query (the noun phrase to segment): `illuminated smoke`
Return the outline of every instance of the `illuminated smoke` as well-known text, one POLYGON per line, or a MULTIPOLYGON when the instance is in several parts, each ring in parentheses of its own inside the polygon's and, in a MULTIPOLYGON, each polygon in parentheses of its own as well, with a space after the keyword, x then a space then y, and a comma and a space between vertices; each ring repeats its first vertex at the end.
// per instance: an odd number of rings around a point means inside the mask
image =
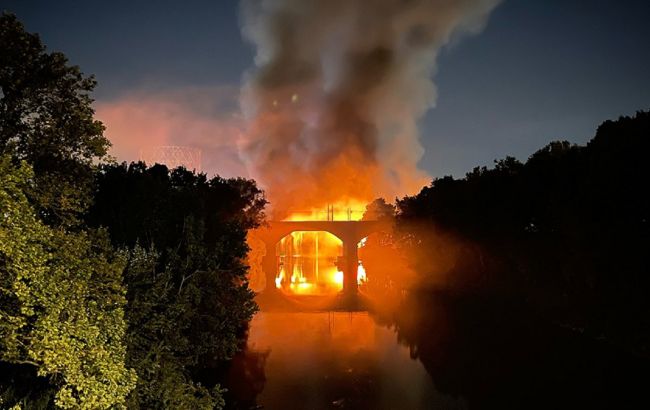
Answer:
POLYGON ((368 200, 378 196, 392 197, 415 191, 428 182, 429 176, 416 166, 423 153, 417 129, 417 120, 435 103, 436 89, 432 79, 439 49, 460 34, 480 31, 497 0, 242 0, 242 29, 244 36, 256 46, 255 68, 246 74, 242 96, 242 108, 248 124, 243 155, 250 172, 266 189, 275 211, 316 206, 353 199, 368 200))

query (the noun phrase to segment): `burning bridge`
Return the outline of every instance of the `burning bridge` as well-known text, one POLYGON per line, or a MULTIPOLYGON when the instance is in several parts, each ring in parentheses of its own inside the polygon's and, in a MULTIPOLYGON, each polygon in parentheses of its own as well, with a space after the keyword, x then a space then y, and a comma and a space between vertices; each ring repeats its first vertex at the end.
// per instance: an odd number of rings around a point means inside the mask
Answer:
POLYGON ((264 242, 266 249, 262 262, 262 266, 266 279, 266 286, 265 291, 275 291, 274 283, 278 272, 278 258, 275 253, 276 245, 283 238, 293 232, 302 231, 310 231, 327 232, 337 237, 343 244, 343 291, 347 293, 357 292, 358 246, 359 242, 370 234, 390 229, 390 224, 382 221, 270 221, 268 225, 255 231, 255 237, 264 242))

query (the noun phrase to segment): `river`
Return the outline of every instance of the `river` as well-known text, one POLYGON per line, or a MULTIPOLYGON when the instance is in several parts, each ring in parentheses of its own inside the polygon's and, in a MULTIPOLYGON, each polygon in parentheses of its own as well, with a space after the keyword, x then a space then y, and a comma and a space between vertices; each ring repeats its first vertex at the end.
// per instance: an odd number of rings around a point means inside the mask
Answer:
POLYGON ((650 367, 647 361, 602 342, 540 320, 506 305, 485 302, 467 303, 430 295, 406 299, 388 316, 381 317, 365 312, 286 312, 262 311, 252 320, 246 349, 234 359, 227 384, 229 407, 235 409, 472 409, 495 408, 503 409, 540 408, 647 408, 650 367))

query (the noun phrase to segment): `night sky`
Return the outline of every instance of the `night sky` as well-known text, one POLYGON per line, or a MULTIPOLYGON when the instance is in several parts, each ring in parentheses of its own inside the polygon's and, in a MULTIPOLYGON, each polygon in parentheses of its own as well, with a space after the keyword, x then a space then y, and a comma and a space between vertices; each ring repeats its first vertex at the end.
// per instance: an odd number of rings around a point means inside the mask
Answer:
MULTIPOLYGON (((490 165, 494 159, 512 155, 522 160, 552 140, 563 139, 582 144, 592 137, 599 122, 650 108, 650 1, 505 0, 491 15, 482 33, 457 39, 441 53, 435 78, 438 89, 437 104, 421 122, 421 134, 426 153, 419 165, 433 176, 449 175, 462 176, 475 165, 490 165)), ((1 0, 0 8, 15 13, 29 31, 39 33, 50 50, 62 51, 86 73, 96 75, 99 85, 94 95, 99 106, 115 106, 136 94, 146 101, 171 94, 178 101, 193 101, 197 89, 201 99, 212 98, 207 90, 217 90, 220 102, 201 112, 188 114, 193 118, 212 116, 229 119, 237 118, 236 95, 244 72, 253 65, 253 47, 241 40, 237 0, 201 1, 53 1, 1 0)), ((210 170, 227 175, 243 171, 232 164, 221 167, 218 160, 210 170)), ((186 109, 202 111, 201 105, 188 103, 186 109)))

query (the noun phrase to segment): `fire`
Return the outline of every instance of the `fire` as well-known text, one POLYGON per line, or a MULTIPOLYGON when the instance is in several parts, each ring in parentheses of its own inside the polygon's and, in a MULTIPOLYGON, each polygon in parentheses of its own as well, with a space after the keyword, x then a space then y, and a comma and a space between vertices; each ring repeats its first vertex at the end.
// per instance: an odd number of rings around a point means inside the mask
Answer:
MULTIPOLYGON (((343 255, 342 243, 337 237, 327 232, 293 232, 282 239, 278 245, 280 260, 279 272, 275 280, 276 287, 295 294, 320 294, 337 292, 341 290, 343 286, 344 274, 340 267, 343 255)), ((324 208, 311 208, 307 210, 294 210, 283 220, 288 221, 356 221, 361 219, 365 211, 366 202, 358 200, 347 200, 328 205, 324 208)), ((357 278, 359 285, 367 280, 365 270, 360 263, 358 270, 357 278)), ((359 247, 364 245, 360 242, 359 247)))
POLYGON ((279 258, 279 272, 276 278, 276 287, 292 293, 301 294, 321 294, 332 293, 342 290, 343 275, 338 268, 338 264, 342 255, 342 243, 337 237, 327 232, 314 232, 298 231, 293 232, 282 239, 277 246, 279 258))
POLYGON ((367 282, 367 278, 365 269, 362 264, 360 262, 357 270, 357 283, 360 285, 366 282, 367 282))
MULTIPOLYGON (((361 285, 368 281, 366 271, 361 261, 359 261, 359 264, 357 270, 357 281, 358 285, 361 285)), ((358 247, 359 249, 365 246, 365 245, 367 241, 367 237, 365 237, 359 242, 358 247)))
POLYGON ((294 210, 283 220, 290 221, 357 221, 362 219, 366 207, 367 201, 352 199, 350 200, 340 201, 334 204, 328 204, 325 208, 321 207, 316 207, 303 210, 294 210))
MULTIPOLYGON (((344 273, 341 269, 343 250, 341 241, 335 236, 327 232, 296 231, 286 236, 277 244, 277 250, 279 257, 279 266, 278 273, 275 279, 275 287, 294 294, 330 294, 343 290, 344 273)), ((357 280, 360 285, 367 282, 366 269, 359 263, 357 274, 357 280)), ((357 246, 362 247, 365 243, 364 239, 357 246)))
POLYGON ((340 285, 341 287, 343 284, 343 272, 339 270, 337 270, 334 276, 334 282, 340 285))
MULTIPOLYGON (((252 232, 247 239, 251 249, 249 253, 250 275, 250 284, 256 286, 256 290, 264 290, 266 280, 262 264, 265 257, 275 258, 276 274, 270 285, 289 294, 316 295, 334 294, 343 290, 344 282, 344 266, 346 262, 342 241, 332 233, 324 231, 294 231, 283 238, 271 249, 252 232)), ((357 221, 362 219, 366 207, 363 201, 349 200, 330 205, 323 209, 314 208, 306 211, 292 213, 284 220, 293 221, 317 220, 326 221, 357 221)), ((356 275, 358 285, 364 285, 368 280, 365 267, 359 260, 356 275)), ((357 245, 358 249, 364 247, 367 238, 363 238, 357 245)))

